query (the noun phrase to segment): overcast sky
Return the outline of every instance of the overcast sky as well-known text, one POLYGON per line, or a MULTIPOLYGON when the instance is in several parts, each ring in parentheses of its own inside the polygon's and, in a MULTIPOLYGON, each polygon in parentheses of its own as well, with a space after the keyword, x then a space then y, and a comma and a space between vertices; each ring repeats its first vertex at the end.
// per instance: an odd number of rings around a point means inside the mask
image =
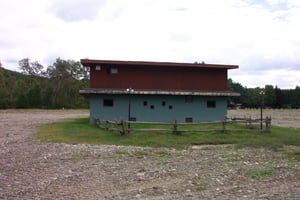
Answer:
POLYGON ((14 70, 18 70, 18 61, 24 58, 29 58, 33 61, 37 61, 46 66, 53 64, 56 58, 80 60, 81 58, 102 59, 151 61, 182 62, 198 62, 239 65, 239 69, 230 70, 229 77, 249 88, 269 84, 283 88, 293 88, 300 85, 300 0, 294 0, 28 0, 24 1, 16 0, 0 0, 0 59, 3 67, 14 70))

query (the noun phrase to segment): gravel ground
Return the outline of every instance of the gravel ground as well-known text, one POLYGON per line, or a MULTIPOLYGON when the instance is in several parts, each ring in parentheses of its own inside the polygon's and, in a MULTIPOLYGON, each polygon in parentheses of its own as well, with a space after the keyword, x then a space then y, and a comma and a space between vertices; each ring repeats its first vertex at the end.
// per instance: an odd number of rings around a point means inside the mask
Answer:
POLYGON ((159 148, 145 148, 135 147, 78 145, 43 143, 32 140, 31 135, 37 131, 37 125, 80 116, 88 116, 87 111, 62 110, 58 111, 38 110, 5 110, 0 112, 0 199, 300 199, 300 166, 299 161, 293 160, 287 156, 287 152, 300 152, 299 147, 287 147, 278 153, 264 148, 256 149, 249 148, 239 149, 229 145, 223 145, 213 146, 209 145, 192 147, 182 150, 159 148))
MULTIPOLYGON (((300 128, 300 109, 264 109, 263 112, 263 119, 267 116, 272 118, 272 124, 278 126, 287 127, 300 128)), ((250 117, 254 119, 259 119, 260 117, 260 110, 258 109, 240 109, 238 110, 229 110, 228 112, 228 116, 231 117, 250 117)))

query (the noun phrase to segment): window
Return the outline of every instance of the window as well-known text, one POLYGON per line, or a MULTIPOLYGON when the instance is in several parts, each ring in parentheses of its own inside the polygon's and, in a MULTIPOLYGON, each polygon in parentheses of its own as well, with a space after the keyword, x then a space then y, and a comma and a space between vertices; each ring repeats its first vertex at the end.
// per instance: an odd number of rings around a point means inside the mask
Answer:
POLYGON ((185 96, 185 102, 188 103, 192 103, 193 101, 193 96, 185 96))
POLYGON ((118 73, 118 69, 116 68, 111 68, 110 70, 110 74, 117 74, 118 73))
POLYGON ((144 101, 143 104, 145 106, 149 105, 148 104, 147 101, 144 101))
POLYGON ((174 108, 173 107, 172 105, 169 105, 169 108, 170 110, 174 108))
POLYGON ((151 104, 150 109, 154 109, 154 105, 152 105, 151 104))
POLYGON ((100 65, 96 65, 95 68, 95 70, 100 71, 101 70, 101 66, 100 65))
POLYGON ((131 117, 130 116, 129 121, 137 121, 136 118, 137 117, 131 117))
POLYGON ((115 102, 111 99, 104 99, 103 102, 103 106, 106 107, 113 107, 114 103, 115 102))
POLYGON ((166 102, 164 101, 162 101, 162 106, 165 106, 166 104, 166 102))
POLYGON ((118 72, 118 68, 108 68, 107 71, 108 74, 117 74, 118 72))
POLYGON ((216 101, 209 100, 208 102, 207 100, 207 108, 216 108, 216 101))
POLYGON ((193 118, 191 117, 187 117, 186 119, 185 117, 185 122, 188 123, 192 123, 193 122, 193 118))

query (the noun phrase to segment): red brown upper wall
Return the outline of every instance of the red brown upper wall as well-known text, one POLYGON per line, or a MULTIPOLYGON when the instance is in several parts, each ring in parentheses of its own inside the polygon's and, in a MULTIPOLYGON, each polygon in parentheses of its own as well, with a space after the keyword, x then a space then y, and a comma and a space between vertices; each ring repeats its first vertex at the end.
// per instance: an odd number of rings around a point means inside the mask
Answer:
POLYGON ((185 63, 156 62, 125 61, 95 60, 82 59, 81 61, 82 65, 90 67, 90 88, 127 88, 146 89, 169 90, 192 90, 227 91, 227 70, 238 68, 238 66, 234 65, 197 64, 185 63), (101 70, 96 70, 96 66, 100 66, 101 70))

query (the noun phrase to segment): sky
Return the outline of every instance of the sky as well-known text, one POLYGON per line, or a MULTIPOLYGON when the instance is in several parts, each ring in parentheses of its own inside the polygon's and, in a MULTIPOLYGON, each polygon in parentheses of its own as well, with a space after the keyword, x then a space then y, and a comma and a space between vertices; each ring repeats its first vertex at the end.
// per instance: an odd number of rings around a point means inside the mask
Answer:
POLYGON ((284 89, 293 89, 300 84, 300 0, 294 0, 162 0, 28 0, 24 1, 16 0, 0 0, 0 60, 3 67, 13 70, 18 70, 18 61, 25 58, 37 61, 46 67, 53 64, 56 58, 69 59, 78 61, 83 58, 106 60, 185 62, 191 63, 204 61, 205 63, 239 65, 239 69, 229 70, 229 78, 249 88, 271 85, 284 89))

